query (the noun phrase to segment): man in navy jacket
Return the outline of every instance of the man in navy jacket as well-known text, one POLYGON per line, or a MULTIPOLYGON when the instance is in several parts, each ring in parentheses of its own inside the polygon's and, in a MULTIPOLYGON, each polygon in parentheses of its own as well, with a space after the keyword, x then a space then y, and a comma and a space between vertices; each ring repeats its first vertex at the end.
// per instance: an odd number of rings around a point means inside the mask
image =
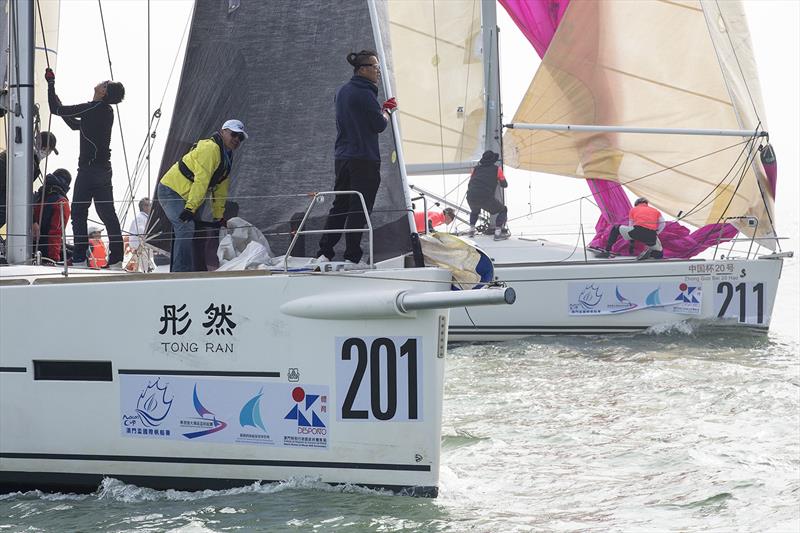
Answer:
MULTIPOLYGON (((381 105, 378 101, 378 81, 380 77, 380 66, 375 52, 367 50, 347 55, 347 60, 353 67, 354 74, 350 81, 338 89, 335 98, 337 133, 335 145, 335 190, 355 190, 363 195, 368 213, 371 213, 380 183, 380 153, 378 135, 385 130, 389 121, 389 115, 397 106, 393 97, 381 105)), ((336 195, 324 229, 363 229, 366 225, 366 218, 359 198, 354 195, 336 195)), ((363 254, 360 243, 363 233, 350 231, 346 236, 346 247, 344 258, 346 262, 359 263, 363 254)), ((334 247, 341 238, 341 233, 327 233, 321 238, 316 256, 332 260, 335 254, 334 247)))

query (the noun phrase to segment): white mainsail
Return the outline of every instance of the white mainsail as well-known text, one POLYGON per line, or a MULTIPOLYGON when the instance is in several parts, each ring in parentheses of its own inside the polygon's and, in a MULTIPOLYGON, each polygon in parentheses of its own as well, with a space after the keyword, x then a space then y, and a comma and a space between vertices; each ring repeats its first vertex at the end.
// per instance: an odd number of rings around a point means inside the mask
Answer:
MULTIPOLYGON (((741 4, 736 1, 649 1, 629 2, 571 2, 513 122, 603 125, 640 127, 768 130, 747 24, 741 4)), ((757 237, 774 237, 773 201, 754 141, 728 137, 510 130, 504 135, 505 163, 517 168, 581 178, 598 178, 616 181, 673 216, 683 215, 685 222, 697 226, 724 221, 724 217, 747 216, 758 217, 757 237)), ((749 236, 754 232, 744 221, 731 221, 749 236)), ((776 241, 765 238, 763 244, 773 249, 776 241)))
POLYGON ((470 167, 483 151, 485 133, 484 82, 480 0, 396 0, 388 2, 393 65, 402 129, 404 155, 408 169, 446 167, 463 163, 470 167))

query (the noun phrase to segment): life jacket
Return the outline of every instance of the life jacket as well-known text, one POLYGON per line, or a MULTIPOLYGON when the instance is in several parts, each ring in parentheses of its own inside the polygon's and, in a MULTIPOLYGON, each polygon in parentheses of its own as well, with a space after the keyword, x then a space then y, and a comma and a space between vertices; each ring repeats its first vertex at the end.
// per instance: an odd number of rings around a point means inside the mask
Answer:
POLYGON ((639 226, 648 229, 655 230, 658 228, 660 213, 657 209, 653 208, 646 204, 642 203, 632 208, 629 214, 629 218, 631 219, 633 226, 639 226))
MULTIPOLYGON (((213 189, 220 183, 228 178, 232 165, 233 155, 226 157, 224 145, 221 137, 219 133, 214 133, 210 139, 216 143, 220 151, 220 162, 211 177, 208 185, 208 189, 213 189)), ((178 162, 178 167, 182 175, 191 182, 194 182, 194 173, 182 159, 187 156, 185 154, 178 162)), ((197 147, 197 143, 195 143, 190 151, 197 147)))
MULTIPOLYGON (((443 213, 434 211, 428 211, 428 219, 431 227, 435 227, 444 223, 445 223, 445 217, 443 213)), ((414 215, 416 228, 417 232, 421 233, 425 231, 424 212, 415 212, 414 215)))
MULTIPOLYGON (((504 178, 501 179, 502 174, 500 168, 493 163, 489 164, 480 164, 474 168, 469 182, 467 194, 472 197, 494 197, 496 188, 499 182, 504 182, 504 178)), ((500 183, 502 187, 505 184, 500 183)))
POLYGON ((89 239, 90 252, 87 256, 87 263, 90 268, 97 269, 107 266, 106 251, 106 247, 101 239, 89 239))

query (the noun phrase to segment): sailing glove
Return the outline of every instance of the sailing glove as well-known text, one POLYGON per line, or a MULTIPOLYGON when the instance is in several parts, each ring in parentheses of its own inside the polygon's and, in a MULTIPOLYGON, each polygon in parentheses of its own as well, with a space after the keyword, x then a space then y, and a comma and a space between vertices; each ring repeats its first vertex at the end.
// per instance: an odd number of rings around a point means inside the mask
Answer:
POLYGON ((185 208, 180 214, 179 216, 179 220, 186 223, 190 222, 194 220, 194 213, 190 210, 185 208))
POLYGON ((382 106, 382 111, 385 111, 391 114, 397 107, 397 103, 395 97, 392 97, 385 101, 382 106))
POLYGON ((54 71, 50 68, 46 68, 45 73, 45 79, 47 83, 51 85, 55 83, 55 76, 54 71))

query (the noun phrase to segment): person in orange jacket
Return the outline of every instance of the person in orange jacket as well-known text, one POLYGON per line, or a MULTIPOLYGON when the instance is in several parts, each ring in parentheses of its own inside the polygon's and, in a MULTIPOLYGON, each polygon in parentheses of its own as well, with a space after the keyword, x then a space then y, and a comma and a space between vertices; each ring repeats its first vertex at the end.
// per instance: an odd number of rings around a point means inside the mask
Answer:
POLYGON ((663 248, 658 236, 665 226, 664 218, 658 210, 649 206, 648 198, 640 197, 635 201, 634 206, 629 213, 629 225, 613 225, 604 252, 600 255, 604 257, 611 255, 612 247, 621 235, 627 241, 636 241, 644 243, 649 248, 638 259, 645 259, 652 257, 658 259, 663 258, 663 248))
MULTIPOLYGON (((451 224, 455 219, 455 212, 453 208, 445 208, 442 212, 434 211, 428 211, 428 230, 433 232, 435 227, 444 224, 451 224)), ((422 233, 425 231, 424 212, 414 212, 416 229, 418 233, 422 233)))
POLYGON ((95 227, 90 228, 88 233, 89 241, 89 252, 87 256, 87 264, 89 268, 96 269, 106 268, 108 266, 106 245, 105 245, 101 238, 101 229, 95 227))

